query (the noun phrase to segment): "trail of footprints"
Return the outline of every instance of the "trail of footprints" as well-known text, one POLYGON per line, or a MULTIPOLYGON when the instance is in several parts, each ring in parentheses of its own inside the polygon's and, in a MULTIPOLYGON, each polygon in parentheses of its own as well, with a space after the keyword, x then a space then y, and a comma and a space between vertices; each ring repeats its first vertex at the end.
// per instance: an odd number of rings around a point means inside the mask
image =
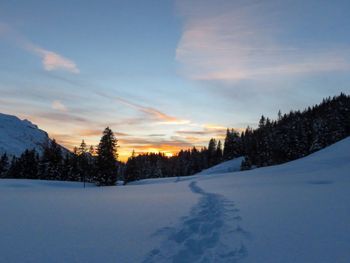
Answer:
POLYGON ((155 235, 161 235, 165 238, 160 247, 151 251, 144 261, 144 263, 157 262, 215 262, 237 262, 241 259, 247 256, 247 250, 243 242, 249 237, 249 233, 243 229, 240 225, 241 218, 239 214, 239 210, 235 207, 234 203, 226 199, 220 195, 206 192, 198 186, 196 182, 192 182, 188 185, 193 193, 201 195, 199 202, 192 208, 189 215, 181 219, 180 224, 176 227, 160 229, 155 235))

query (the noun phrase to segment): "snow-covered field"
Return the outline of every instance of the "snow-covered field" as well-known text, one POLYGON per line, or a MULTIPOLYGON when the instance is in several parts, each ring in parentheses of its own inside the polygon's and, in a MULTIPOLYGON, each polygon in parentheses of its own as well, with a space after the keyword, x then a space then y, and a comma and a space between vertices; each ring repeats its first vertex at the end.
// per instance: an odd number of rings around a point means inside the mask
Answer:
POLYGON ((20 180, 0 180, 0 262, 264 262, 268 263, 277 262, 285 263, 292 262, 350 262, 350 137, 328 148, 302 159, 282 165, 257 169, 249 171, 143 181, 125 186, 97 188, 93 186, 83 189, 81 184, 75 183, 20 180))

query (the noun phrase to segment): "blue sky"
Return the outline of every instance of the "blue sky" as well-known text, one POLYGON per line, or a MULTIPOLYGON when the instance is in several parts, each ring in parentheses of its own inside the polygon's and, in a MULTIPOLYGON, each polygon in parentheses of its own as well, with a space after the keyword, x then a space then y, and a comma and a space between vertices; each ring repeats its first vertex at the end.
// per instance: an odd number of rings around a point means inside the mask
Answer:
POLYGON ((226 126, 241 129, 257 122, 261 114, 274 118, 280 108, 284 113, 292 109, 299 109, 320 102, 323 97, 350 92, 350 1, 279 1, 275 0, 259 1, 202 0, 114 1, 5 1, 0 4, 0 111, 30 119, 66 146, 71 147, 84 139, 90 144, 97 144, 102 129, 109 124, 116 133, 121 145, 120 153, 125 158, 133 148, 138 152, 159 150, 169 153, 195 145, 204 145, 210 137, 222 138, 226 126))

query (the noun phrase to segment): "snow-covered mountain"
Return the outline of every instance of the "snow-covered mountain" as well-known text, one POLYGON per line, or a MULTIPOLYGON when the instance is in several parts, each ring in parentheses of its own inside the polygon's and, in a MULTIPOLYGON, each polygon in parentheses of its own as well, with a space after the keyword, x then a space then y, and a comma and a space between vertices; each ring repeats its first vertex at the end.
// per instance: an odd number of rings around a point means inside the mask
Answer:
POLYGON ((22 153, 27 149, 36 149, 39 153, 43 151, 43 146, 50 140, 48 134, 29 121, 27 120, 20 120, 18 117, 1 113, 0 114, 0 154, 6 153, 9 155, 19 156, 22 153))
POLYGON ((350 136, 329 147, 298 160, 283 164, 246 171, 174 178, 149 179, 131 183, 125 186, 109 187, 97 187, 90 185, 84 190, 82 183, 5 179, 0 180, 0 262, 146 262, 228 262, 309 263, 350 262, 349 246, 350 242, 350 136))

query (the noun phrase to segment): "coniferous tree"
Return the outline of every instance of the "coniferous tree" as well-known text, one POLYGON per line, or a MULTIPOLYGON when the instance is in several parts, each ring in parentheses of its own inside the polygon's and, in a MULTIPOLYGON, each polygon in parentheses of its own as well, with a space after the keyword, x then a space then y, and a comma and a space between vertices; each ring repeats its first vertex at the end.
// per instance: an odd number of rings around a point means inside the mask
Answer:
POLYGON ((223 159, 228 160, 230 160, 238 157, 242 155, 242 150, 241 139, 239 133, 233 129, 229 130, 228 128, 227 130, 225 140, 224 142, 223 159))
POLYGON ((90 181, 90 178, 91 168, 89 160, 90 156, 89 157, 87 146, 84 140, 83 139, 78 149, 78 154, 77 158, 78 166, 78 170, 80 181, 85 181, 83 182, 90 181))
POLYGON ((5 153, 1 156, 0 161, 0 178, 1 178, 5 177, 7 172, 9 168, 9 161, 8 157, 6 153, 5 153))
POLYGON ((61 147, 56 143, 55 139, 53 139, 44 149, 43 154, 40 161, 39 168, 39 178, 41 179, 52 180, 61 180, 62 170, 63 170, 62 163, 63 160, 61 147))
POLYGON ((303 111, 293 111, 283 115, 279 112, 277 121, 271 121, 264 116, 261 117, 258 128, 254 130, 247 128, 242 135, 242 142, 244 155, 249 158, 249 160, 253 165, 260 166, 265 166, 282 163, 300 158, 321 149, 350 135, 350 97, 342 93, 338 96, 324 99, 321 104, 308 108, 303 111))
POLYGON ((131 157, 128 160, 126 164, 126 167, 124 177, 124 184, 126 184, 133 181, 138 180, 138 165, 137 163, 135 151, 133 150, 131 157))
POLYGON ((17 161, 20 168, 19 167, 20 170, 18 176, 19 178, 38 179, 38 175, 39 157, 35 150, 25 150, 25 152, 21 155, 17 161))
POLYGON ((117 178, 117 140, 114 135, 111 129, 108 126, 104 131, 97 150, 97 173, 96 183, 102 186, 115 185, 117 178))
POLYGON ((19 161, 18 163, 18 158, 14 157, 12 157, 9 169, 8 170, 6 177, 8 178, 12 178, 16 179, 20 178, 19 176, 21 173, 21 167, 19 161))
POLYGON ((208 163, 209 167, 213 166, 213 165, 217 164, 217 143, 215 139, 213 138, 211 139, 210 140, 208 146, 208 163))
POLYGON ((218 163, 222 162, 223 154, 222 145, 220 139, 217 145, 216 154, 216 163, 218 163))

